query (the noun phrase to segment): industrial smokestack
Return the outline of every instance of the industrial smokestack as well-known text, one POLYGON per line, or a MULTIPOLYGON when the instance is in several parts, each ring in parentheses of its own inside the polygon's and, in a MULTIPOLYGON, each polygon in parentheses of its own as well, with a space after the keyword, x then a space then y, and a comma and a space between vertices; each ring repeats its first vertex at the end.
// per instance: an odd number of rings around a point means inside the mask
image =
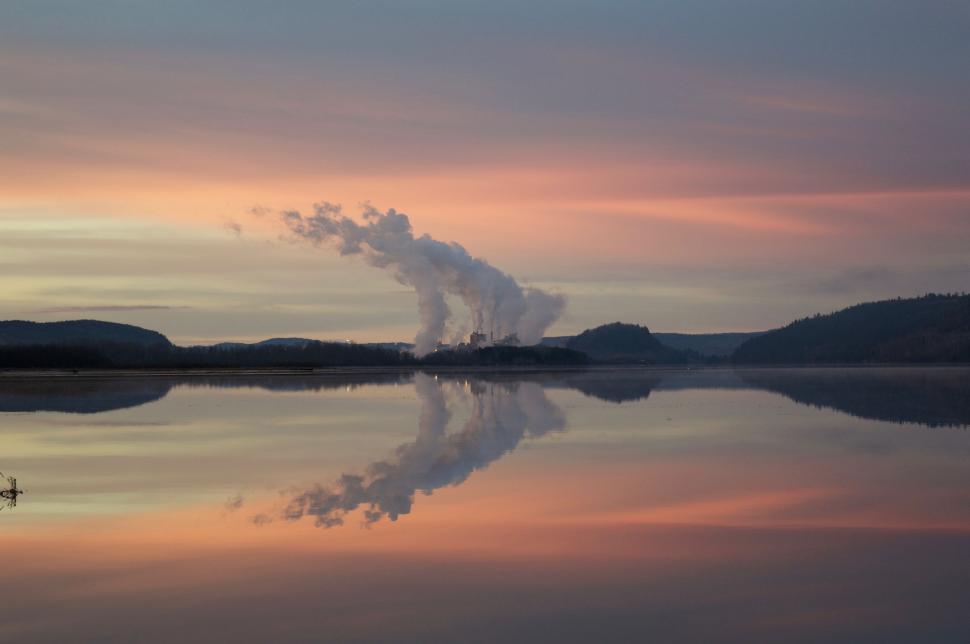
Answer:
POLYGON ((459 243, 438 241, 427 235, 415 237, 408 216, 393 209, 382 212, 370 206, 364 206, 363 224, 344 216, 340 205, 324 202, 315 205, 313 215, 304 215, 296 211, 284 211, 280 215, 283 222, 295 237, 317 245, 334 244, 342 255, 361 255, 370 265, 391 271, 401 283, 411 286, 417 295, 421 327, 415 338, 415 353, 420 356, 431 352, 443 339, 447 322, 451 316, 445 297, 447 293, 460 297, 469 310, 474 329, 491 329, 499 339, 514 333, 526 345, 538 343, 546 330, 561 314, 565 305, 565 298, 538 289, 520 286, 514 278, 480 258, 472 257, 459 243))

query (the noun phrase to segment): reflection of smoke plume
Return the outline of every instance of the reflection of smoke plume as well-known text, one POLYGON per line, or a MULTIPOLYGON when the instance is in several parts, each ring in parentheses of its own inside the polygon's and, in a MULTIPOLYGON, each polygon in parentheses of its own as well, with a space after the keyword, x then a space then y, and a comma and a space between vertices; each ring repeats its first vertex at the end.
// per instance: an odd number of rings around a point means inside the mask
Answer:
POLYGON ((336 243, 341 254, 362 254, 371 265, 392 270, 400 282, 413 287, 418 297, 421 328, 415 339, 415 353, 422 355, 431 351, 444 336, 446 322, 451 315, 444 294, 458 295, 469 308, 475 328, 492 333, 498 338, 514 332, 524 344, 536 344, 543 333, 561 314, 565 303, 563 298, 535 288, 523 288, 513 278, 482 259, 472 257, 460 244, 442 242, 425 235, 415 238, 408 216, 391 209, 383 213, 369 206, 365 206, 363 225, 342 215, 340 206, 325 202, 315 205, 313 214, 305 216, 295 211, 282 212, 282 219, 293 234, 315 244, 331 241, 336 243))
POLYGON ((328 527, 342 524, 344 515, 364 505, 364 522, 372 523, 385 516, 393 520, 410 511, 416 492, 432 493, 435 489, 461 483, 474 471, 482 468, 514 449, 526 435, 534 437, 563 428, 565 423, 561 410, 547 399, 541 387, 537 383, 497 384, 471 381, 470 394, 456 388, 460 395, 471 397, 471 416, 459 432, 449 434, 445 431, 451 415, 446 402, 446 393, 439 381, 418 373, 414 381, 422 406, 418 436, 415 441, 398 447, 393 458, 372 463, 363 474, 344 474, 330 487, 317 486, 298 494, 291 499, 284 513, 286 519, 295 520, 307 515, 315 516, 317 525, 328 527))

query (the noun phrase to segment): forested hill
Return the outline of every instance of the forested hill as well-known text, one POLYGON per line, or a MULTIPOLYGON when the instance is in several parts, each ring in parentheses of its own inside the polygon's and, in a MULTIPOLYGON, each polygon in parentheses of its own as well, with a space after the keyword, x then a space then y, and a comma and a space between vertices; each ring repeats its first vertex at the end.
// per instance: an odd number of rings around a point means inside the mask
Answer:
POLYGON ((171 347, 170 341, 162 333, 132 325, 94 320, 81 320, 50 322, 35 322, 18 320, 0 321, 0 346, 50 345, 67 346, 83 346, 108 343, 149 346, 171 347))
POLYGON ((746 341, 733 353, 732 360, 737 363, 758 364, 847 363, 852 362, 970 362, 970 294, 930 294, 917 298, 888 300, 857 305, 834 313, 803 319, 746 341))
POLYGON ((645 326, 616 322, 587 330, 566 342, 566 348, 587 354, 596 361, 622 363, 686 363, 686 354, 661 344, 645 326))

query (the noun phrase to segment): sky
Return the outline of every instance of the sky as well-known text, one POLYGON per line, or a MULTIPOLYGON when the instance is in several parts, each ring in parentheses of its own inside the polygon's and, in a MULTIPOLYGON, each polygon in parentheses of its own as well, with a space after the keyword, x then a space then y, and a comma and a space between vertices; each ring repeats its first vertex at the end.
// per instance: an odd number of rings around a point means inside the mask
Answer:
POLYGON ((417 232, 453 240, 521 281, 568 297, 567 311, 548 334, 563 335, 615 320, 644 324, 656 331, 756 331, 867 300, 968 289, 970 268, 970 6, 965 2, 596 1, 464 2, 457 0, 326 2, 9 1, 0 7, 0 319, 105 319, 148 326, 183 344, 289 336, 367 341, 410 339, 419 325, 414 294, 383 271, 332 251, 289 242, 273 216, 254 215, 334 201, 352 215, 364 203, 408 213, 417 232))

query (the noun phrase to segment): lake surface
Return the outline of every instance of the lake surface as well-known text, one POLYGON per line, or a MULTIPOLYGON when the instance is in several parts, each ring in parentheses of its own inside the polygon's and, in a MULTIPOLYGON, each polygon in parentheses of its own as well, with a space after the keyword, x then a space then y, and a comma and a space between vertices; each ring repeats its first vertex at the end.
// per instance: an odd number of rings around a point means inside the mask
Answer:
POLYGON ((546 373, 409 374, 368 372, 319 375, 0 379, 0 471, 15 476, 26 493, 0 512, 3 594, 0 642, 320 642, 390 641, 401 642, 970 642, 970 368, 850 368, 743 370, 622 370, 546 373))

